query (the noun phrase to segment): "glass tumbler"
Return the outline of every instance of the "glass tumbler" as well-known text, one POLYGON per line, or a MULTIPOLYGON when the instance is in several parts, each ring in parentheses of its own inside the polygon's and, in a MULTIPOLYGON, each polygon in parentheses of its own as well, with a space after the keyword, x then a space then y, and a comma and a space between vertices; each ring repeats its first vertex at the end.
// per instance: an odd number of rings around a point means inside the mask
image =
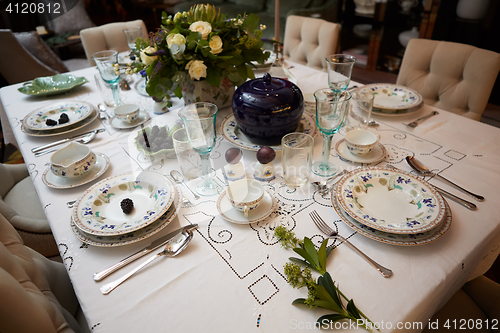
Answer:
POLYGON ((312 165, 314 145, 314 141, 313 137, 307 134, 294 132, 286 135, 282 138, 281 148, 282 158, 281 156, 283 174, 284 180, 287 185, 294 188, 303 186, 307 183, 310 176, 312 165))
POLYGON ((181 128, 174 132, 172 136, 173 144, 176 155, 182 174, 189 180, 197 178, 202 175, 201 160, 200 156, 192 147, 190 143, 185 129, 181 128))

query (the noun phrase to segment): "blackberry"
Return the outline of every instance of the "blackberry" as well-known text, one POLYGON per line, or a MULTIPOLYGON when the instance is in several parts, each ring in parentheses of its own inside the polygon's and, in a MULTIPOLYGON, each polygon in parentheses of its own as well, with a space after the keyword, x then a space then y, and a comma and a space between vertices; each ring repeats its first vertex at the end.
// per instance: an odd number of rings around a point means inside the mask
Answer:
POLYGON ((133 201, 130 199, 128 198, 121 200, 120 204, 122 211, 126 214, 130 214, 132 211, 134 207, 133 201))
POLYGON ((47 119, 45 123, 46 123, 46 125, 50 126, 54 126, 58 124, 58 122, 51 119, 47 119))
POLYGON ((62 113, 60 116, 59 120, 59 124, 63 124, 69 122, 69 118, 67 114, 66 113, 62 113))

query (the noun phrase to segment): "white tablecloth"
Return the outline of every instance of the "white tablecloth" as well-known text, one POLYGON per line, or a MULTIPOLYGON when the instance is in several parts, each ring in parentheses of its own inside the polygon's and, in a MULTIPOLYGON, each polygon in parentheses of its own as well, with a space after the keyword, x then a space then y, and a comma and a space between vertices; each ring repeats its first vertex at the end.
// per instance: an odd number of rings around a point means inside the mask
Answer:
MULTIPOLYGON (((309 218, 309 212, 315 210, 345 237, 375 260, 394 271, 392 278, 386 279, 346 245, 339 245, 328 258, 327 269, 344 294, 354 299, 356 304, 372 321, 381 324, 382 332, 398 331, 417 332, 427 325, 429 318, 468 280, 485 272, 500 251, 500 209, 497 203, 500 185, 500 129, 440 110, 440 114, 423 122, 414 130, 403 125, 433 110, 426 105, 417 113, 404 116, 374 116, 380 125, 376 130, 387 150, 387 157, 379 165, 390 164, 404 170, 411 171, 404 161, 406 155, 414 155, 420 160, 471 191, 485 196, 486 200, 477 204, 478 210, 470 211, 448 199, 454 220, 448 232, 435 242, 422 246, 400 247, 374 241, 357 233, 341 222, 331 206, 329 199, 320 196, 310 184, 296 191, 286 186, 281 176, 279 153, 275 162, 278 178, 264 186, 278 199, 279 208, 265 221, 249 225, 236 225, 222 219, 216 209, 217 196, 194 200, 187 191, 182 190, 195 206, 191 208, 183 207, 174 221, 159 233, 146 240, 122 247, 102 248, 86 245, 72 235, 69 223, 71 210, 66 207, 66 202, 77 198, 96 181, 84 186, 64 190, 50 189, 42 183, 41 175, 48 168, 50 155, 35 158, 30 149, 56 139, 25 136, 19 127, 23 117, 38 107, 65 100, 84 100, 96 105, 101 101, 92 78, 97 69, 91 68, 72 73, 78 76, 85 76, 91 82, 66 94, 43 98, 29 97, 17 92, 18 84, 0 89, 1 103, 15 135, 50 223, 80 303, 93 332, 200 332, 284 332, 312 328, 316 319, 329 311, 290 305, 294 299, 307 296, 307 291, 293 289, 284 278, 283 266, 294 253, 280 247, 273 235, 275 226, 283 225, 294 230, 300 239, 307 235, 318 245, 324 238, 309 218), (153 240, 187 223, 199 223, 199 228, 187 249, 176 258, 159 259, 105 297, 99 290, 100 286, 124 274, 148 258, 142 258, 98 283, 93 281, 92 275, 147 245, 153 240)), ((175 158, 165 157, 148 160, 131 143, 139 129, 116 130, 106 121, 97 120, 78 132, 104 127, 106 131, 89 144, 93 151, 106 154, 111 160, 111 167, 101 178, 133 171, 152 170, 166 175, 173 168, 178 169, 175 158)), ((178 119, 176 109, 183 105, 178 99, 169 113, 159 116, 153 116, 151 98, 140 96, 134 89, 122 93, 123 102, 137 104, 153 117, 152 123, 173 125, 178 119)), ((326 86, 327 74, 293 63, 293 71, 304 94, 326 86)), ((224 165, 224 152, 233 145, 219 136, 212 157, 213 167, 218 170, 224 165)), ((255 161, 255 152, 244 151, 243 162, 250 176, 255 161)), ((342 161, 333 149, 330 159, 339 166, 351 170, 360 165, 342 161)), ((323 140, 319 134, 315 137, 315 160, 320 159, 323 140)), ((430 182, 466 199, 465 195, 434 179, 430 182)), ((226 109, 219 112, 218 123, 231 111, 226 109)), ((342 131, 334 137, 334 144, 344 136, 342 131)), ((217 181, 224 183, 219 171, 217 181)))

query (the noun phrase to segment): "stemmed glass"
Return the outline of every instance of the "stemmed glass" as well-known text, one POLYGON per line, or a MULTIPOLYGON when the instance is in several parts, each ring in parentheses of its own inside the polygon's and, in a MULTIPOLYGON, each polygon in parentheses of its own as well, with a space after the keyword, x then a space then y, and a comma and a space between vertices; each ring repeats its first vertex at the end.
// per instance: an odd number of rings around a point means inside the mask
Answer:
POLYGON ((330 153, 333 135, 338 132, 343 125, 350 107, 349 106, 351 95, 346 91, 340 94, 337 93, 328 88, 324 88, 316 91, 314 95, 316 102, 316 122, 317 126, 323 135, 323 144, 322 157, 321 161, 314 163, 312 167, 312 172, 320 176, 333 176, 337 171, 337 167, 333 164, 329 162, 330 153))
POLYGON ((102 79, 110 86, 112 91, 116 107, 121 104, 118 87, 120 76, 119 72, 115 66, 118 62, 118 52, 113 50, 107 50, 105 51, 101 51, 93 54, 92 57, 94 60, 98 69, 102 79))
POLYGON ((178 113, 184 124, 188 139, 192 147, 200 155, 203 172, 203 181, 196 186, 197 193, 206 196, 216 195, 222 188, 214 182, 211 175, 211 169, 209 155, 215 144, 216 138, 216 116, 219 108, 214 104, 206 102, 198 102, 186 106, 180 109, 178 113))
POLYGON ((136 45, 135 43, 136 39, 142 37, 142 28, 140 27, 132 27, 123 30, 127 40, 127 43, 132 52, 131 54, 136 51, 136 45))
POLYGON ((353 66, 356 60, 356 58, 352 56, 343 54, 335 54, 327 57, 326 59, 328 70, 328 78, 329 86, 332 91, 336 93, 340 93, 346 90, 349 84, 351 77, 353 66))

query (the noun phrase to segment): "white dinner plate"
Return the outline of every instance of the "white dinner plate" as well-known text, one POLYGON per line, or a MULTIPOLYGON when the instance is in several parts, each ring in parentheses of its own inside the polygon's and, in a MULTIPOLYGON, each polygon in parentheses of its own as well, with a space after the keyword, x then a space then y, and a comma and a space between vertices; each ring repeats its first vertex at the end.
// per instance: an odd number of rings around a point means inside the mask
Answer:
POLYGON ((160 174, 152 172, 142 172, 138 175, 131 173, 106 178, 85 191, 75 204, 72 214, 73 221, 79 229, 89 234, 107 236, 126 234, 147 226, 164 214, 173 201, 173 187, 166 177, 160 174), (120 202, 126 198, 132 199, 135 207, 130 214, 125 214, 120 207, 120 202))
POLYGON ((111 124, 114 128, 119 129, 129 129, 134 128, 144 123, 148 120, 149 120, 149 116, 147 112, 142 111, 141 110, 137 119, 131 123, 126 122, 114 117, 111 120, 111 124))
POLYGON ((68 102, 60 102, 39 108, 27 115, 23 120, 23 125, 28 129, 35 131, 59 130, 66 127, 73 125, 81 121, 90 116, 95 109, 93 105, 89 103, 80 101, 70 101, 68 102), (46 124, 46 120, 50 119, 56 121, 57 123, 62 114, 66 114, 70 118, 68 122, 51 126, 46 124))
POLYGON ((334 194, 336 189, 335 186, 332 192, 331 200, 333 207, 340 218, 351 228, 355 231, 365 236, 380 242, 393 245, 404 246, 414 246, 427 244, 438 239, 448 231, 452 221, 452 216, 451 211, 446 201, 444 201, 446 209, 445 217, 444 220, 433 229, 425 232, 413 234, 397 234, 384 232, 367 226, 357 221, 347 214, 339 205, 334 194))
POLYGON ((64 178, 56 175, 52 173, 49 166, 44 172, 42 176, 42 180, 45 185, 52 188, 59 189, 64 189, 71 188, 83 185, 88 183, 96 179, 102 175, 108 168, 110 164, 109 158, 104 154, 96 152, 96 162, 89 172, 82 176, 77 178, 64 178))
POLYGON ((30 136, 39 137, 49 137, 61 135, 69 133, 80 129, 90 124, 97 118, 98 114, 97 110, 94 110, 90 116, 86 118, 82 121, 65 128, 49 130, 31 130, 25 127, 24 124, 21 124, 21 131, 26 134, 30 136))
POLYGON ((350 162, 359 163, 369 164, 373 163, 377 163, 385 159, 387 153, 385 148, 380 142, 375 146, 372 151, 365 155, 361 156, 353 154, 348 148, 346 144, 346 140, 342 139, 335 144, 335 149, 341 158, 350 162))
POLYGON ((412 89, 401 85, 382 83, 375 83, 373 84, 368 84, 357 89, 357 92, 363 94, 373 94, 374 98, 373 109, 382 112, 390 113, 405 109, 410 109, 419 106, 422 102, 422 97, 419 93, 412 89))
POLYGON ((86 233, 77 228, 72 219, 70 222, 71 229, 74 235, 81 241, 90 245, 102 247, 116 247, 131 244, 145 239, 157 233, 166 227, 176 216, 181 203, 181 198, 179 186, 172 184, 174 187, 174 201, 167 211, 153 223, 145 227, 132 232, 120 235, 110 236, 103 236, 86 233))
POLYGON ((231 204, 227 196, 227 190, 224 190, 220 195, 217 201, 217 208, 220 215, 226 220, 233 223, 240 224, 248 224, 257 222, 262 220, 268 217, 276 208, 277 201, 273 195, 269 190, 265 189, 264 196, 260 205, 255 209, 250 211, 247 217, 245 217, 244 213, 234 208, 231 204))
MULTIPOLYGON (((246 150, 257 151, 263 146, 257 145, 251 142, 249 138, 245 134, 239 130, 233 114, 231 114, 222 120, 221 127, 221 131, 224 138, 235 145, 246 150)), ((314 117, 310 114, 308 112, 304 111, 296 132, 306 133, 314 137, 318 131, 314 117)), ((273 150, 280 151, 281 149, 281 145, 270 146, 273 150)))
POLYGON ((141 78, 136 82, 134 87, 139 94, 148 97, 150 97, 146 90, 146 80, 145 78, 141 78))
POLYGON ((445 210, 444 199, 432 186, 425 181, 416 178, 408 172, 381 167, 363 167, 348 173, 338 181, 338 185, 335 194, 337 200, 344 211, 357 221, 365 225, 381 231, 392 233, 413 234, 428 231, 436 227, 445 218, 445 210))

